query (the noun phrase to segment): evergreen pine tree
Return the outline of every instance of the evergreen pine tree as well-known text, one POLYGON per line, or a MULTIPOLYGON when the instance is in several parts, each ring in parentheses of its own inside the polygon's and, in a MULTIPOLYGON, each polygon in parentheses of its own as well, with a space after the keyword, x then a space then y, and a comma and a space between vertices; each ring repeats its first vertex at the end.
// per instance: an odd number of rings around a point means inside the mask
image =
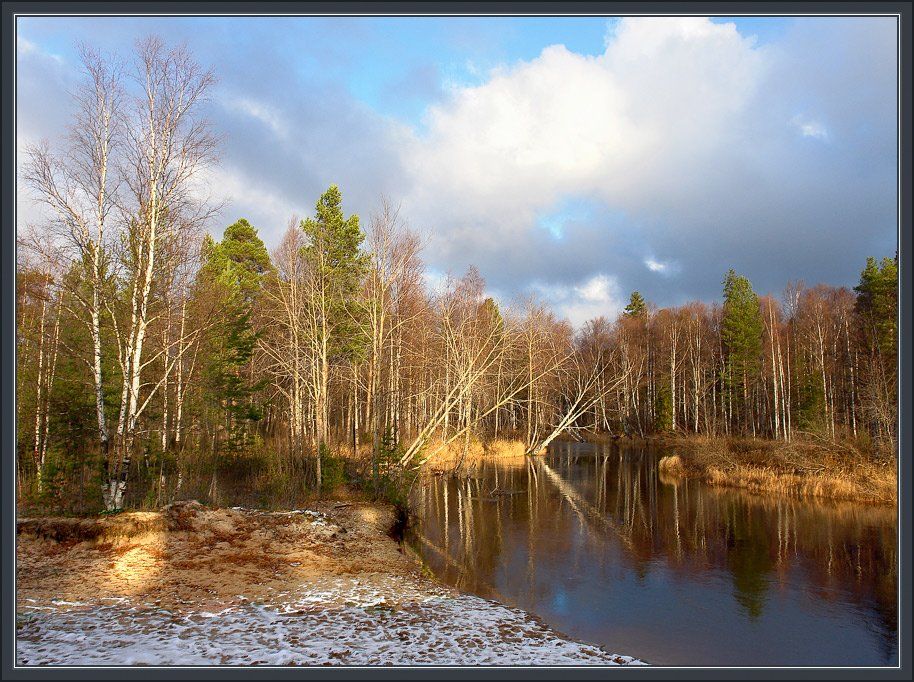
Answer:
POLYGON ((748 393, 752 382, 759 373, 764 325, 758 297, 753 290, 749 280, 730 269, 724 281, 724 296, 723 317, 721 323, 721 338, 727 358, 725 382, 735 403, 742 406, 744 416, 747 410, 748 393))
POLYGON ((643 317, 647 312, 647 306, 645 301, 639 291, 633 291, 631 295, 629 304, 624 308, 624 315, 628 317, 643 317))
POLYGON ((358 215, 344 216, 341 193, 337 185, 332 185, 317 201, 315 217, 300 222, 308 243, 304 251, 305 259, 327 300, 329 317, 326 328, 332 331, 329 340, 333 355, 346 355, 359 352, 360 338, 352 321, 358 305, 358 293, 368 265, 368 258, 360 249, 365 236, 361 229, 358 215))
MULTIPOLYGON (((310 336, 317 370, 315 380, 311 387, 315 404, 315 425, 318 453, 322 452, 329 444, 329 380, 331 364, 341 360, 356 361, 365 351, 367 340, 356 323, 360 314, 359 292, 368 264, 368 257, 360 249, 365 236, 360 228, 358 215, 344 216, 340 189, 334 184, 317 200, 315 216, 300 223, 307 242, 302 252, 309 274, 310 336)), ((315 477, 316 488, 321 488, 321 458, 318 456, 315 477)))
POLYGON ((655 431, 663 433, 671 431, 673 426, 672 401, 672 397, 671 390, 669 385, 663 385, 657 392, 655 399, 654 412, 655 412, 654 427, 655 431))
POLYGON ((255 228, 246 219, 241 219, 225 229, 222 242, 216 242, 207 234, 202 249, 203 264, 198 280, 198 292, 211 297, 215 319, 207 334, 204 374, 212 396, 229 418, 230 443, 234 446, 239 445, 238 423, 261 418, 260 410, 250 398, 261 386, 262 382, 252 381, 243 370, 251 360, 258 337, 251 319, 264 276, 271 268, 269 255, 255 228))
POLYGON ((861 319, 863 328, 868 341, 886 358, 895 358, 897 343, 897 309, 898 301, 897 276, 897 261, 893 258, 883 258, 880 264, 874 257, 869 257, 860 278, 860 282, 855 289, 857 293, 856 310, 861 319))

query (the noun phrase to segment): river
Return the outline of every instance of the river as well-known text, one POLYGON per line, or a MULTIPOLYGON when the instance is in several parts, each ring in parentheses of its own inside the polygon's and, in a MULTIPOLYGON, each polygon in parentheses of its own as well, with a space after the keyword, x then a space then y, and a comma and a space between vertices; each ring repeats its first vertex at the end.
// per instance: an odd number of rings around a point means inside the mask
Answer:
POLYGON ((522 608, 569 636, 660 665, 790 665, 897 665, 897 528, 895 508, 761 495, 668 478, 657 469, 661 452, 649 447, 557 443, 543 456, 513 465, 484 463, 467 478, 435 477, 415 489, 413 501, 417 518, 407 538, 438 578, 465 591, 522 608))

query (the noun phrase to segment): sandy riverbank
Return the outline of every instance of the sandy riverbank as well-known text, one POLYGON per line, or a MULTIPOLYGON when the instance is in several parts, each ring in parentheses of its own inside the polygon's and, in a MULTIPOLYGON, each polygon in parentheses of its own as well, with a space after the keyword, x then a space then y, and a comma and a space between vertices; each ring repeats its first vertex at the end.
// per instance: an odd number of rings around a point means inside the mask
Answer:
POLYGON ((209 509, 193 503, 179 503, 160 512, 128 513, 102 519, 24 519, 19 522, 17 545, 17 662, 22 665, 47 664, 90 665, 311 664, 390 665, 431 664, 625 665, 636 661, 564 637, 525 612, 453 590, 425 576, 420 567, 389 534, 396 521, 393 507, 363 502, 344 503, 322 502, 305 511, 270 512, 241 509, 209 509))

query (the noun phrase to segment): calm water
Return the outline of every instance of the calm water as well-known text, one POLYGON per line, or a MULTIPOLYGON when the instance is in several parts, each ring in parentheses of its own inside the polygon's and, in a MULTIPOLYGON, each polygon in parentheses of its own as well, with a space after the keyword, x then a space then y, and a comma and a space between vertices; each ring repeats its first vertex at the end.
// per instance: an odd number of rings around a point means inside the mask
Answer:
POLYGON ((468 479, 436 478, 414 493, 418 517, 410 540, 437 576, 461 589, 527 609, 561 632, 658 665, 897 665, 896 526, 895 508, 784 499, 670 480, 658 472, 659 453, 646 448, 562 444, 552 447, 548 456, 515 466, 485 466, 468 479))

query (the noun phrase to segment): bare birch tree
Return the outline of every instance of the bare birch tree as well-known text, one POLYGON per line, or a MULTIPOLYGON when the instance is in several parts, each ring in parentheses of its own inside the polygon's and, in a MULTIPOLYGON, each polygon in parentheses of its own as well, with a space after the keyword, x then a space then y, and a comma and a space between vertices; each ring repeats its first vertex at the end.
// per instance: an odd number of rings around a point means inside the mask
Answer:
POLYGON ((118 510, 122 506, 137 428, 137 420, 152 396, 141 396, 143 370, 150 364, 143 352, 150 323, 163 311, 152 298, 153 288, 170 262, 163 257, 182 231, 191 229, 209 216, 212 208, 202 200, 195 182, 202 170, 215 159, 216 140, 197 111, 214 81, 213 72, 200 68, 185 47, 168 49, 160 39, 153 37, 141 42, 137 50, 138 59, 134 76, 139 92, 133 99, 126 125, 123 178, 126 190, 119 205, 123 229, 119 246, 119 276, 124 283, 124 300, 108 305, 115 331, 122 382, 117 424, 118 448, 113 464, 108 460, 104 492, 105 508, 118 510))
POLYGON ((53 153, 46 143, 28 149, 24 179, 44 204, 51 209, 51 240, 47 247, 60 250, 61 254, 79 264, 89 289, 88 296, 78 289, 72 291, 81 308, 77 316, 88 328, 92 342, 91 368, 93 379, 98 437, 103 452, 108 453, 110 437, 104 401, 104 376, 101 326, 106 303, 105 285, 108 274, 114 214, 121 182, 116 162, 124 143, 125 124, 123 108, 124 96, 120 64, 83 47, 79 50, 85 77, 75 92, 77 112, 69 133, 66 150, 58 154, 53 153))

